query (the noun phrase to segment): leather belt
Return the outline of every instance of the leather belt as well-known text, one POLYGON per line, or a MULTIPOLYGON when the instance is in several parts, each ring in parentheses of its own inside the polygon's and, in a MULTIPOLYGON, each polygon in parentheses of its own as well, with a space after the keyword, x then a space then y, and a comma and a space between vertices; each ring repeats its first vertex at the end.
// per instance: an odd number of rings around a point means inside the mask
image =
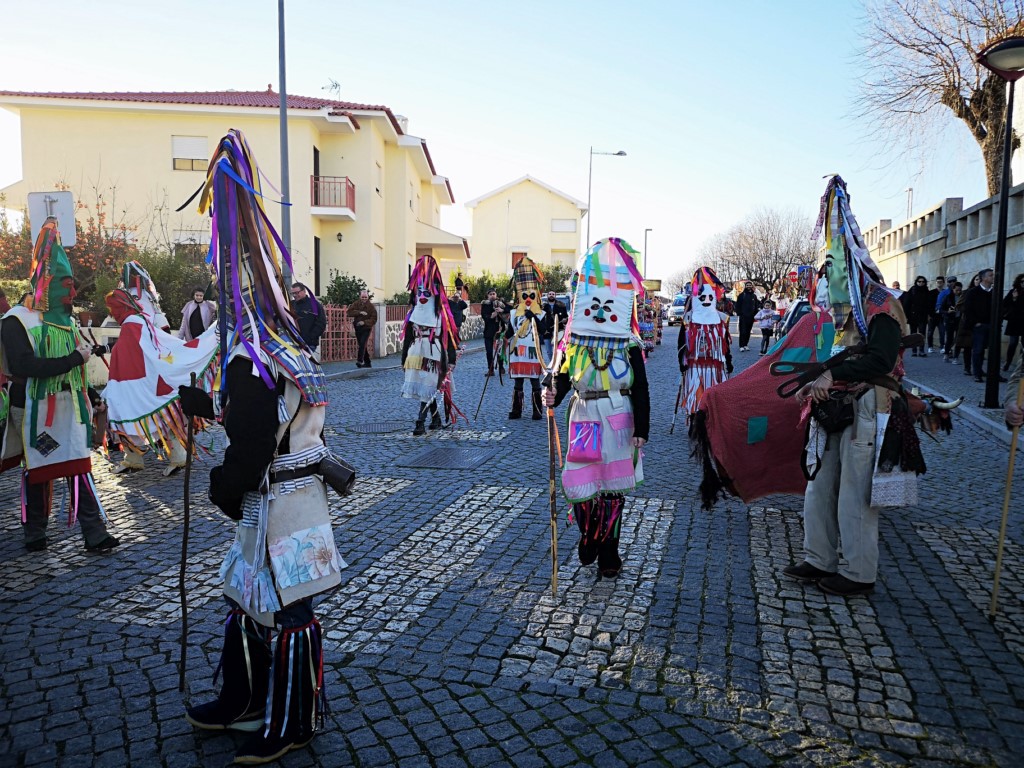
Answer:
MULTIPOLYGON (((605 398, 610 398, 610 392, 606 391, 587 391, 585 392, 577 392, 576 395, 580 400, 593 400, 605 398)), ((625 395, 629 395, 632 391, 628 388, 617 390, 619 394, 625 395)))
POLYGON ((313 476, 319 474, 319 463, 295 469, 289 470, 283 470, 270 473, 270 483, 277 483, 296 480, 313 476))

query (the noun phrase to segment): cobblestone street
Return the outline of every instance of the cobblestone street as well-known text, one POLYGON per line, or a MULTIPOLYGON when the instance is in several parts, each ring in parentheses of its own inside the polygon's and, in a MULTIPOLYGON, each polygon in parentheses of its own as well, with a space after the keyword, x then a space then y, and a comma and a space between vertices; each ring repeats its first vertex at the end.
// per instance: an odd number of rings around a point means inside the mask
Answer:
MULTIPOLYGON (((424 437, 411 436, 417 404, 400 399, 401 370, 369 369, 330 382, 327 442, 360 471, 354 494, 342 501, 332 494, 339 551, 348 563, 339 589, 318 604, 325 635, 328 726, 310 745, 283 757, 282 766, 690 766, 1021 766, 1024 759, 1024 462, 1019 459, 997 619, 987 619, 1006 466, 1007 442, 957 415, 952 435, 921 442, 930 469, 921 479, 919 506, 883 513, 879 581, 871 598, 839 599, 780 577, 783 567, 802 558, 801 498, 777 497, 746 506, 734 500, 702 512, 682 416, 668 436, 678 379, 673 328, 649 360, 653 417, 643 485, 627 502, 622 534, 623 574, 605 581, 576 561, 577 531, 566 524, 560 497, 559 589, 552 598, 546 422, 507 419, 512 387, 491 379, 479 420, 424 437), (471 471, 405 467, 424 448, 470 448, 482 463, 471 471), (394 421, 402 431, 365 433, 368 423, 394 421)), ((183 718, 184 705, 210 696, 222 638, 224 612, 217 570, 233 536, 233 523, 209 505, 205 490, 212 457, 194 464, 188 581, 190 621, 187 691, 177 692, 180 618, 177 589, 182 529, 182 476, 164 479, 152 459, 142 473, 115 477, 103 459, 94 461, 97 484, 121 547, 104 556, 86 554, 78 527, 68 530, 53 516, 48 551, 28 554, 21 541, 17 471, 0 476, 3 578, 0 582, 0 766, 221 766, 229 764, 242 736, 195 731, 183 718)), ((472 419, 483 386, 484 355, 466 354, 456 372, 456 403, 472 419)), ((927 385, 927 365, 908 362, 908 375, 927 385)), ((735 354, 738 370, 758 359, 753 351, 735 354)), ((220 429, 200 441, 220 445, 220 429)), ((974 402, 983 389, 970 382, 974 402)))

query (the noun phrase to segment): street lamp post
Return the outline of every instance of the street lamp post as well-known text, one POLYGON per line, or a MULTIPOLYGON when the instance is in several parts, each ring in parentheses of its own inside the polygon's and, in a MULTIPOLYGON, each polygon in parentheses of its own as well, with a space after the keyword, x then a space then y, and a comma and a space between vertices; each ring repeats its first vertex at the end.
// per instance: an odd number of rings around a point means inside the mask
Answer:
POLYGON ((1001 321, 1008 221, 1008 199, 1010 183, 1010 168, 1012 141, 1012 119, 1015 81, 1024 76, 1024 37, 1008 37, 987 46, 976 57, 979 63, 1006 81, 1008 85, 1004 126, 1004 138, 994 270, 991 305, 988 358, 986 377, 985 398, 982 407, 995 409, 1000 407, 999 390, 1001 346, 1001 321))
POLYGON ((620 150, 615 152, 599 151, 595 151, 591 145, 589 155, 588 181, 587 216, 587 233, 584 251, 589 250, 590 242, 591 203, 592 173, 592 164, 594 155, 618 156, 626 156, 627 152, 620 150))
MULTIPOLYGON (((279 39, 279 119, 282 197, 282 223, 281 236, 286 250, 291 251, 290 190, 288 147, 287 103, 285 42, 285 17, 284 0, 278 0, 279 39)), ((293 276, 283 253, 281 260, 282 276, 287 289, 291 284, 293 276)))
POLYGON ((643 273, 644 277, 647 277, 647 236, 649 232, 654 230, 651 228, 645 228, 644 233, 643 261, 643 273))

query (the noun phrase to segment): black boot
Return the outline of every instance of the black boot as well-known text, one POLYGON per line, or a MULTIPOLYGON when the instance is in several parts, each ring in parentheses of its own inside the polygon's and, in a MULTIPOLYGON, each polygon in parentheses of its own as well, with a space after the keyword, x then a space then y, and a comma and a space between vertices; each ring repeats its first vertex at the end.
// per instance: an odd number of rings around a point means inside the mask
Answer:
POLYGON ((533 408, 532 417, 533 420, 541 420, 543 416, 541 393, 540 389, 534 389, 532 392, 532 404, 533 408))
POLYGON ((186 709, 186 720, 200 729, 252 731, 260 729, 264 722, 270 659, 270 631, 237 608, 230 612, 226 623, 224 644, 219 669, 223 669, 224 682, 217 700, 186 709))
POLYGON ((322 634, 319 622, 315 619, 303 627, 283 630, 279 635, 270 676, 270 691, 267 701, 270 716, 268 724, 251 735, 235 755, 234 764, 252 765, 273 762, 291 750, 306 746, 313 738, 315 731, 323 725, 326 703, 323 687, 322 634))
POLYGON ((580 531, 580 540, 578 546, 578 555, 581 565, 589 565, 595 561, 597 557, 599 543, 597 526, 591 527, 592 508, 599 503, 599 498, 578 503, 573 505, 573 515, 580 531))
POLYGON ((442 421, 439 412, 435 410, 431 419, 430 425, 429 426, 431 430, 434 430, 442 428, 442 421))
POLYGON ((521 388, 513 391, 513 400, 512 409, 507 417, 511 420, 521 418, 524 401, 524 394, 521 388))
POLYGON ((620 495, 609 495, 600 497, 604 503, 602 512, 601 527, 601 542, 598 549, 598 568, 602 576, 606 578, 615 578, 621 570, 622 564, 618 551, 622 512, 624 505, 624 497, 620 495))
POLYGON ((427 433, 426 432, 425 423, 423 419, 418 419, 416 422, 415 427, 412 433, 414 437, 415 436, 421 436, 427 433))

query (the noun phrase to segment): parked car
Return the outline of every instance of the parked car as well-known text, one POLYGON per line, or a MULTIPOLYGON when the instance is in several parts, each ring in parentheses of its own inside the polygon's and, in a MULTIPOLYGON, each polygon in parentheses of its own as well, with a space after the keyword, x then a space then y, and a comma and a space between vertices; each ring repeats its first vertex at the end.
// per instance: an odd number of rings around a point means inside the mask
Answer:
POLYGON ((673 299, 671 304, 668 309, 667 318, 668 325, 682 324, 682 318, 686 311, 687 296, 683 294, 677 294, 673 299))

